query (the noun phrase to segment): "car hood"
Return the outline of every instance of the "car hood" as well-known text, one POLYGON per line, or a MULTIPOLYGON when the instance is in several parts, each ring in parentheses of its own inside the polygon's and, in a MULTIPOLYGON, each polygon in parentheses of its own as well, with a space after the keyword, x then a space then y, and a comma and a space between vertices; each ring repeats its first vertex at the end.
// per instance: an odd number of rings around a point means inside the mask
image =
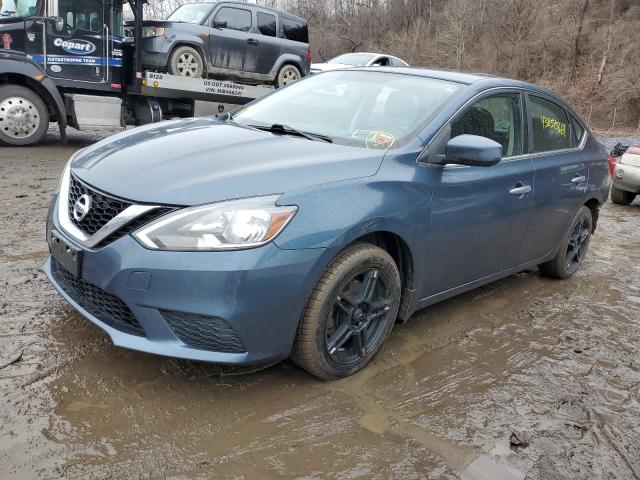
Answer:
POLYGON ((71 162, 71 170, 78 178, 97 189, 133 202, 178 205, 194 205, 239 198, 281 193, 330 182, 374 175, 377 171, 384 155, 384 151, 345 146, 281 135, 230 125, 211 118, 164 122, 140 127, 105 139, 78 152, 71 162))
POLYGON ((315 63, 311 65, 311 70, 322 71, 329 71, 342 69, 349 68, 353 68, 353 65, 333 63, 315 63))

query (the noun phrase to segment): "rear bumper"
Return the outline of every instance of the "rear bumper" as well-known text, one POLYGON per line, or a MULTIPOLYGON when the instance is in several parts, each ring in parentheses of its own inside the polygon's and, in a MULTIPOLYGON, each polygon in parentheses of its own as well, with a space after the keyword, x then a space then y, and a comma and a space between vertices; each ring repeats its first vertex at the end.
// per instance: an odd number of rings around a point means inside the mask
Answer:
POLYGON ((640 193, 640 166, 636 166, 627 164, 622 164, 618 162, 615 165, 613 176, 612 178, 613 184, 617 189, 636 193, 640 193))
MULTIPOLYGON (((69 274, 50 257, 40 268, 59 293, 82 315, 105 331, 117 346, 170 357, 232 365, 251 365, 271 363, 288 357, 306 301, 324 265, 328 251, 324 249, 283 250, 272 244, 250 250, 222 252, 161 252, 144 249, 129 234, 98 250, 83 249, 83 264, 79 287, 69 287, 69 274), (115 311, 129 310, 135 328, 131 329, 121 321, 113 321, 115 311)), ((52 208, 48 223, 69 244, 79 247, 57 224, 56 208, 52 208)))

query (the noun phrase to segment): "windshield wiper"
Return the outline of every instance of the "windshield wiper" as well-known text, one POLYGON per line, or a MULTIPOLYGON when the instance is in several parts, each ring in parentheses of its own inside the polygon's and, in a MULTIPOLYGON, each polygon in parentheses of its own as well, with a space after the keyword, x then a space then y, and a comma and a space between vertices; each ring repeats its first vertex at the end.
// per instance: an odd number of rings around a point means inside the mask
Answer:
POLYGON ((247 125, 247 126, 265 131, 268 131, 272 133, 284 135, 293 135, 305 138, 309 140, 316 141, 323 141, 329 143, 333 143, 333 140, 329 137, 324 135, 313 133, 305 132, 301 131, 289 126, 282 124, 275 123, 269 126, 253 125, 247 125))

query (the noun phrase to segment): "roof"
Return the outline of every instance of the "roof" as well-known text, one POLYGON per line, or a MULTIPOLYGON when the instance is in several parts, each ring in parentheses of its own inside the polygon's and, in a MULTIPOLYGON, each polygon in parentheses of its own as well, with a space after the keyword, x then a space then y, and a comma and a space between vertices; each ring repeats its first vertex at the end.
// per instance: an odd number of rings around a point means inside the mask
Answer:
POLYGON ((244 6, 248 6, 261 9, 262 10, 270 11, 278 14, 282 16, 288 17, 292 19, 296 19, 307 23, 306 19, 303 18, 285 11, 255 3, 250 3, 245 0, 209 0, 205 3, 227 3, 239 5, 244 6))

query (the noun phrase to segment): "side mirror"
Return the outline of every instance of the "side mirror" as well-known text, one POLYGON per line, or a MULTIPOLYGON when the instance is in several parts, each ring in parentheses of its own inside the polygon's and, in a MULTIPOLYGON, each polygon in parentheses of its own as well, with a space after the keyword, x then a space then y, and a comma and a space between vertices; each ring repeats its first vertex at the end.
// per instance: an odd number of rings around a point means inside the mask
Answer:
POLYGON ((212 24, 213 28, 221 29, 226 28, 227 28, 227 21, 223 21, 215 19, 214 19, 212 24))
POLYGON ((502 159, 502 145, 484 136, 466 135, 460 135, 449 140, 446 145, 446 154, 443 164, 455 164, 471 166, 479 166, 488 167, 497 164, 502 159))
POLYGON ((62 17, 58 16, 51 16, 46 18, 46 19, 53 27, 56 31, 62 31, 64 27, 64 20, 62 17))

